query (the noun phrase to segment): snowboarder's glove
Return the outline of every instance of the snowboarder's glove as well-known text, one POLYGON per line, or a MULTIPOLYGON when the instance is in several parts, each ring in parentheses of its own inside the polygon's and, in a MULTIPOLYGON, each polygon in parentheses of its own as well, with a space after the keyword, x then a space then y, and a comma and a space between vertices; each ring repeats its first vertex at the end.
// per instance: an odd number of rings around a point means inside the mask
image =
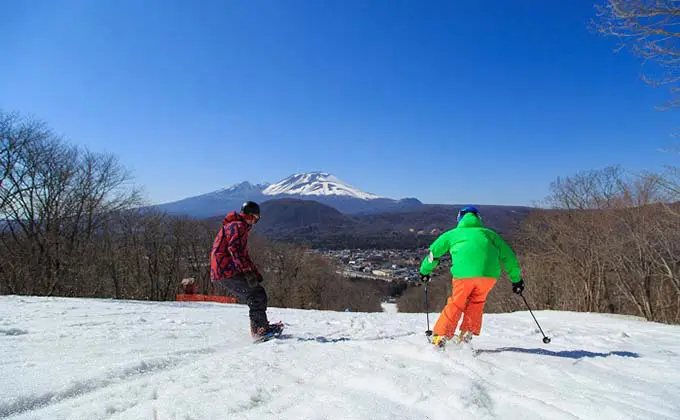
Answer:
POLYGON ((512 289, 514 293, 518 294, 522 294, 522 293, 524 289, 524 284, 523 279, 520 279, 520 281, 512 284, 512 289))
POLYGON ((249 271, 244 273, 244 278, 246 281, 249 287, 253 288, 257 286, 260 282, 261 277, 257 272, 253 271, 249 271))

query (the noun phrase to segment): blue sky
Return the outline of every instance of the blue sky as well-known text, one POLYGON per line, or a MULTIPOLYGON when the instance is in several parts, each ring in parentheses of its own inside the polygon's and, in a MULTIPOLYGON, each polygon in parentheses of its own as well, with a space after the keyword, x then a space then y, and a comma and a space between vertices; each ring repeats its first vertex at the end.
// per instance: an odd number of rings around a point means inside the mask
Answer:
POLYGON ((666 94, 641 82, 639 62, 627 52, 614 54, 615 41, 592 34, 586 24, 594 15, 593 1, 492 1, 480 2, 371 0, 199 1, 128 0, 68 1, 5 0, 0 18, 0 108, 42 118, 67 139, 97 151, 114 152, 131 171, 151 202, 165 202, 210 191, 242 181, 274 182, 294 172, 325 170, 364 190, 389 197, 417 197, 426 203, 528 204, 543 198, 554 178, 617 163, 633 171, 677 163, 678 157, 657 151, 674 143, 669 134, 677 127, 675 113, 655 110, 666 94))

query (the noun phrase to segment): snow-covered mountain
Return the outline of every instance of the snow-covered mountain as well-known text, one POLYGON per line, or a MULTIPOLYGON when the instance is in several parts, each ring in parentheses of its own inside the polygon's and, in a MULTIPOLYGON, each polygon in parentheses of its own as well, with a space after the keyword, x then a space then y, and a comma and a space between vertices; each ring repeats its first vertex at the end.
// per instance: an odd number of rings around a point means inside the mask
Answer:
POLYGON ((228 197, 236 195, 246 195, 254 193, 258 194, 271 185, 267 183, 263 184, 253 184, 247 181, 243 181, 245 182, 238 183, 228 187, 223 188, 207 194, 203 195, 203 197, 211 196, 214 197, 228 197))
POLYGON ((502 314, 485 314, 482 332, 471 344, 439 353, 425 340, 425 314, 341 312, 268 308, 269 319, 287 324, 283 338, 260 344, 250 342, 247 305, 200 302, 158 302, 18 296, 0 296, 0 418, 16 420, 43 419, 246 419, 271 420, 326 419, 333 420, 460 419, 553 420, 596 419, 600 420, 647 419, 670 420, 680 418, 680 327, 653 323, 631 317, 541 310, 534 313, 553 342, 545 346, 530 314, 526 311, 502 314))
POLYGON ((423 206, 421 202, 413 198, 397 200, 366 192, 344 182, 336 176, 326 172, 312 172, 295 174, 273 184, 255 184, 245 181, 219 190, 173 202, 157 205, 153 208, 173 214, 183 214, 200 218, 222 215, 226 212, 238 209, 244 201, 249 200, 260 202, 282 198, 301 198, 317 201, 333 207, 342 212, 350 214, 409 210, 423 206))
POLYGON ((331 174, 324 172, 312 172, 292 175, 274 184, 270 185, 261 192, 266 195, 289 195, 312 196, 341 196, 367 200, 379 199, 384 197, 362 191, 355 187, 348 184, 331 174))

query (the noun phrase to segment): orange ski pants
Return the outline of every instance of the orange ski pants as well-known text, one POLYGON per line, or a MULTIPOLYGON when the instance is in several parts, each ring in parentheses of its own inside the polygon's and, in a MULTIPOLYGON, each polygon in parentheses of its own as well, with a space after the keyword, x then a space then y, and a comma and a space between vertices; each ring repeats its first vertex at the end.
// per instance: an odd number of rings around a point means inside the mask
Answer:
POLYGON ((464 314, 463 321, 460 328, 461 331, 469 331, 475 335, 479 335, 481 328, 483 311, 487 296, 495 285, 497 279, 484 277, 476 278, 453 279, 453 292, 435 325, 433 331, 434 335, 444 336, 451 338, 455 334, 456 328, 462 314, 464 314))

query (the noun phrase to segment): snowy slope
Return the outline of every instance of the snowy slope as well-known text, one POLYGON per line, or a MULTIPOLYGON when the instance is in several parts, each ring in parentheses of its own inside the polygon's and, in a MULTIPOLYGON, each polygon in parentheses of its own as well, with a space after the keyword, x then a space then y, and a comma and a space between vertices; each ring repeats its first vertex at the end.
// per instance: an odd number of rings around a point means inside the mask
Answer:
POLYGON ((352 186, 345 183, 336 177, 326 172, 310 172, 312 173, 295 174, 267 187, 263 190, 263 194, 268 195, 288 195, 311 196, 341 196, 367 200, 382 198, 376 195, 364 192, 352 186))
POLYGON ((223 217, 227 212, 239 209, 244 201, 251 200, 260 201, 264 196, 261 191, 270 184, 253 184, 246 181, 219 190, 196 196, 190 197, 177 201, 151 206, 156 210, 176 215, 188 215, 192 217, 203 218, 219 216, 223 217))
POLYGON ((249 343, 246 306, 205 303, 157 303, 0 296, 0 418, 24 419, 391 419, 680 419, 680 327, 648 323, 633 318, 558 312, 536 312, 537 317, 554 341, 544 346, 528 312, 486 316, 483 334, 474 341, 474 349, 454 349, 440 354, 425 344, 425 314, 376 313, 372 314, 270 309, 270 318, 288 322, 288 338, 257 345, 249 343))

